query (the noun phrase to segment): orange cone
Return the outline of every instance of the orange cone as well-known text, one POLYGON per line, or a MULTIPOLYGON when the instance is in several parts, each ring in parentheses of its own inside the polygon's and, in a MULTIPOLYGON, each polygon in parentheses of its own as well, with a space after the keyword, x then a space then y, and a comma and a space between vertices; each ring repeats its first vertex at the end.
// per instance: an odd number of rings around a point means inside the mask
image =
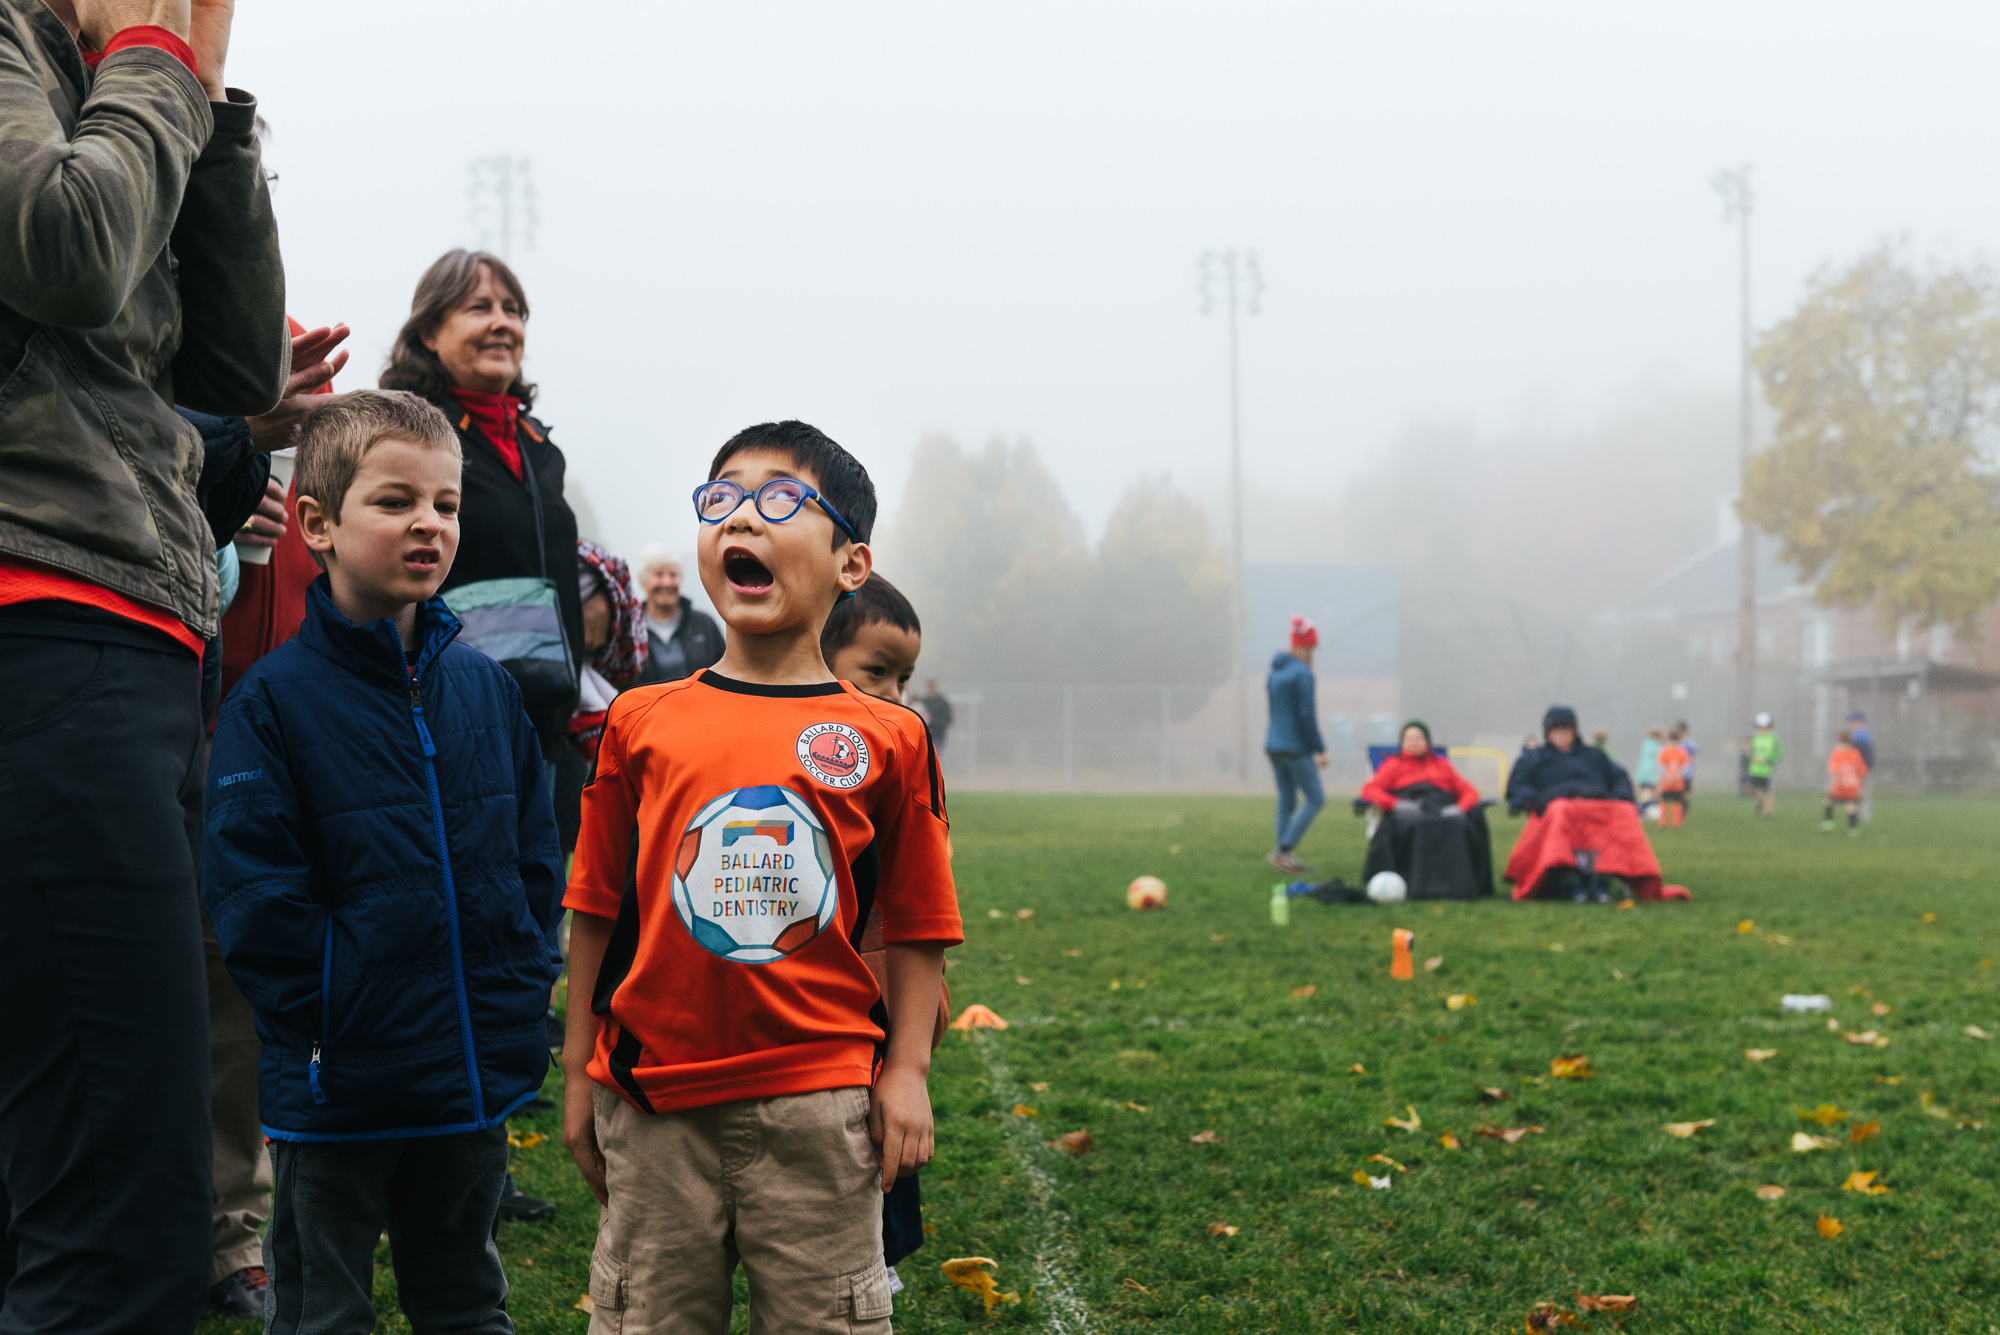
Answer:
POLYGON ((1391 977, 1395 979, 1406 980, 1414 979, 1412 948, 1414 940, 1414 932, 1404 929, 1395 929, 1393 933, 1391 977))

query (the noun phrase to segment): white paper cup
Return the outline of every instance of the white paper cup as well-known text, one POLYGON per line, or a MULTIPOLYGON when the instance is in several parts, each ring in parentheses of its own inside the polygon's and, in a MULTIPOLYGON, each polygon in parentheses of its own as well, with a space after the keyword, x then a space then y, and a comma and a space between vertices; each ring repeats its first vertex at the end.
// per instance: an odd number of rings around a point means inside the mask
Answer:
MULTIPOLYGON (((270 456, 270 475, 288 494, 296 465, 296 447, 272 452, 270 456)), ((247 564, 262 565, 269 564, 274 548, 268 546, 250 545, 237 541, 236 546, 240 561, 247 564)))

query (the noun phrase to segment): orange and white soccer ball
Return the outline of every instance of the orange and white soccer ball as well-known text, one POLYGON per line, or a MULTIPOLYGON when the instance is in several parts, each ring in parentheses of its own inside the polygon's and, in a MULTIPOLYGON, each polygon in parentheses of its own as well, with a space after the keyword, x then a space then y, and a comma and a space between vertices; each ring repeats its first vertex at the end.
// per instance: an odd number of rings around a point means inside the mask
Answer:
POLYGON ((1128 887, 1126 894, 1128 908, 1135 910, 1152 910, 1165 908, 1167 903, 1168 893, 1165 883, 1157 877, 1146 875, 1135 878, 1128 887))

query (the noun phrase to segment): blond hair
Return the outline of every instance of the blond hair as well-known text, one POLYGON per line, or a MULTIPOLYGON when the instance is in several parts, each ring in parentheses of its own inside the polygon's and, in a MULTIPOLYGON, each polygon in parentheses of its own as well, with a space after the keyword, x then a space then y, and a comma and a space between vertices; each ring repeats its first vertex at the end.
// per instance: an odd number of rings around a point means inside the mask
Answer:
POLYGON ((463 463, 458 437, 445 415, 435 406, 412 392, 393 390, 362 390, 329 397, 323 406, 316 408, 299 429, 295 481, 296 496, 312 496, 332 522, 339 523, 343 500, 368 450, 384 440, 394 439, 448 451, 463 463))

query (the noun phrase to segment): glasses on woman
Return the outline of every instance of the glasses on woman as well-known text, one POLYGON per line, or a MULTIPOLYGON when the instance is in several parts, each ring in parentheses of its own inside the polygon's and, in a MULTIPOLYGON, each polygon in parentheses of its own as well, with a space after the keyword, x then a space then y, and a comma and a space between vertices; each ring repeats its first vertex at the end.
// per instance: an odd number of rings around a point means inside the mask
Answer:
POLYGON ((861 541, 853 526, 811 486, 795 478, 775 478, 752 492, 731 481, 717 480, 705 483, 695 489, 693 499, 698 519, 706 524, 721 524, 747 500, 752 500, 759 515, 768 522, 781 523, 793 518, 808 500, 813 501, 856 542, 861 541))

